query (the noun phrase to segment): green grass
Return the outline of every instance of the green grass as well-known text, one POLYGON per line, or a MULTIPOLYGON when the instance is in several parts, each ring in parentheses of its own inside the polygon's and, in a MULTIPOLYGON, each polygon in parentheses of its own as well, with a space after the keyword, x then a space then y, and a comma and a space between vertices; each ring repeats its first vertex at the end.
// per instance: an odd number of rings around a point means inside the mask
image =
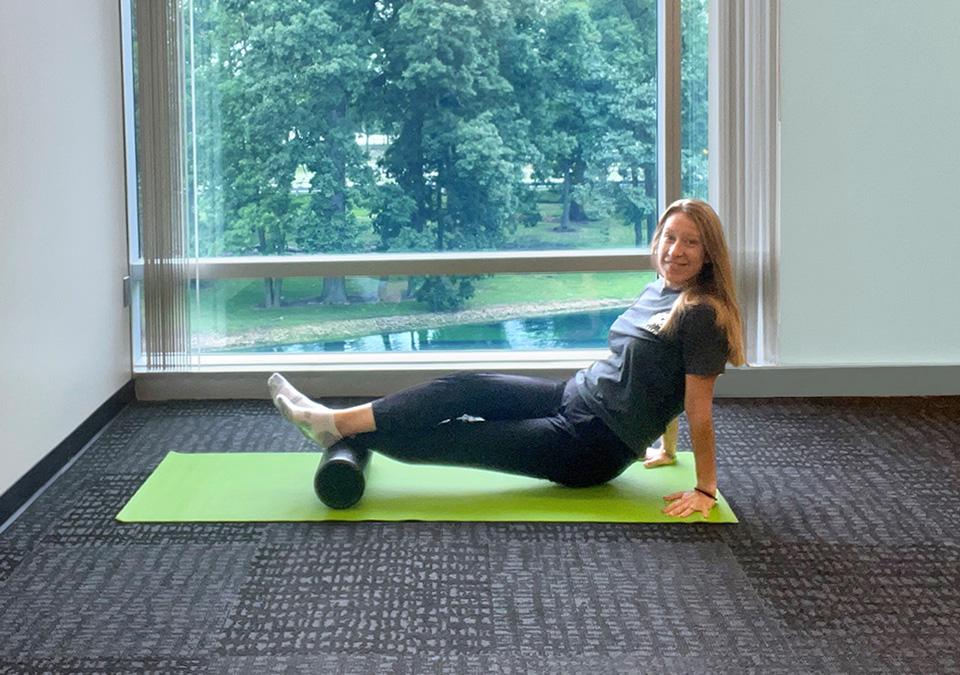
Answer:
MULTIPOLYGON (((290 278, 284 282, 283 294, 286 304, 278 308, 263 308, 263 280, 225 280, 210 283, 200 290, 200 305, 193 308, 194 332, 224 336, 261 332, 258 342, 273 343, 285 341, 280 334, 327 322, 385 317, 428 315, 432 313, 426 306, 413 300, 375 303, 356 300, 345 306, 320 305, 316 300, 320 289, 320 280, 311 278, 290 278), (271 332, 278 333, 275 338, 268 337, 271 332)), ((476 281, 476 294, 463 306, 467 311, 497 306, 526 305, 604 299, 628 299, 636 296, 653 277, 649 272, 628 273, 539 274, 533 275, 493 275, 476 281)), ((362 285, 374 288, 376 279, 348 278, 347 283, 348 293, 362 285)), ((391 278, 390 289, 397 293, 406 286, 406 278, 391 278)), ((342 337, 353 337, 370 332, 361 328, 356 334, 342 337)))
MULTIPOLYGON (((299 325, 313 324, 320 320, 331 321, 373 318, 400 314, 411 315, 430 313, 427 307, 413 300, 391 303, 371 303, 355 302, 345 306, 321 305, 317 302, 322 286, 321 279, 295 277, 284 280, 282 294, 286 305, 278 308, 264 308, 264 289, 262 280, 223 280, 210 283, 201 289, 199 307, 194 301, 192 318, 195 332, 229 334, 240 333, 271 326, 289 328, 299 325)), ((347 279, 348 292, 360 282, 356 279, 347 279)))
MULTIPOLYGON (((283 343, 284 336, 324 322, 431 314, 428 307, 415 301, 375 302, 377 279, 351 276, 346 282, 351 304, 343 306, 320 305, 318 301, 322 288, 322 279, 296 277, 284 280, 282 293, 285 305, 278 308, 264 308, 264 288, 262 279, 220 280, 201 284, 197 305, 195 290, 191 295, 193 328, 195 333, 224 336, 256 333, 255 340, 259 343, 283 343)), ((475 281, 476 294, 465 305, 465 310, 476 310, 493 306, 524 305, 585 300, 633 298, 654 277, 651 272, 607 273, 512 275, 493 275, 475 281)), ((572 225, 573 231, 557 232, 561 207, 559 203, 540 203, 541 222, 533 227, 520 227, 509 240, 506 250, 633 247, 633 228, 612 217, 572 225)), ((389 290, 397 298, 406 286, 406 278, 396 277, 390 279, 389 290)), ((369 213, 355 213, 360 219, 369 218, 369 213)))
POLYGON ((508 238, 508 243, 504 248, 510 250, 559 249, 602 248, 631 247, 635 245, 635 238, 632 226, 613 216, 609 216, 583 223, 571 223, 572 232, 557 232, 563 207, 558 203, 540 203, 538 207, 541 215, 541 221, 532 227, 518 227, 515 233, 508 238))
POLYGON ((542 303, 583 300, 634 298, 654 276, 648 272, 633 273, 588 273, 576 274, 570 273, 515 275, 495 275, 478 281, 476 294, 465 304, 468 309, 497 305, 542 303))

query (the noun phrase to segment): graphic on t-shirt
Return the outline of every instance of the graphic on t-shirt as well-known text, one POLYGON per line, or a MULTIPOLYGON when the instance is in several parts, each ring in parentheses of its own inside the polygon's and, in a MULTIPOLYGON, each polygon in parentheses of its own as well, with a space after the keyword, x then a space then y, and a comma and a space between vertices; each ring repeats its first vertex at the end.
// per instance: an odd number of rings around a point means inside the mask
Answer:
POLYGON ((659 313, 652 315, 644 326, 644 329, 654 334, 659 334, 668 319, 670 312, 668 311, 664 311, 659 313))

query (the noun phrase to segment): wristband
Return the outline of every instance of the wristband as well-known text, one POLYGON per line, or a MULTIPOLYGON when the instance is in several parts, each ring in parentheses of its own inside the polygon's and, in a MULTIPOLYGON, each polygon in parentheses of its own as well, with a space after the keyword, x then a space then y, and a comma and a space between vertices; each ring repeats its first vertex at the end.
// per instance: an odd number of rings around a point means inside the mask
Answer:
POLYGON ((715 501, 717 501, 717 499, 715 495, 708 492, 698 487, 695 487, 694 490, 704 495, 709 497, 715 501))

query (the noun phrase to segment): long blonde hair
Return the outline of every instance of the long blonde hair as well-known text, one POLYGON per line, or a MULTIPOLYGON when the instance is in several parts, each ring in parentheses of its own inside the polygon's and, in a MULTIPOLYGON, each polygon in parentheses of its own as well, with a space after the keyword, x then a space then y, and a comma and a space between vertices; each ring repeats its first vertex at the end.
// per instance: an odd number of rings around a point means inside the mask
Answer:
POLYGON ((703 201, 692 199, 680 199, 669 205, 660 217, 651 242, 651 252, 654 268, 663 276, 659 264, 658 249, 665 223, 669 217, 677 213, 683 213, 695 223, 699 231, 705 254, 703 267, 694 281, 684 289, 674 306, 662 330, 669 332, 674 329, 679 316, 688 307, 702 303, 709 303, 715 311, 717 326, 725 332, 729 348, 728 361, 736 366, 745 364, 742 323, 736 296, 736 288, 728 249, 719 217, 710 205, 703 201))

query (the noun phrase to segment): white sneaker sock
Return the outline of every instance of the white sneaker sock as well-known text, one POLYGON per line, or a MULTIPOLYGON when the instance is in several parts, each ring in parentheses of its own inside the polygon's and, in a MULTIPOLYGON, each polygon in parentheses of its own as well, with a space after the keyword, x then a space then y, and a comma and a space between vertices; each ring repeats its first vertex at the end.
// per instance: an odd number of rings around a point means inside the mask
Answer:
POLYGON ((280 410, 277 400, 277 396, 281 394, 285 396, 288 400, 296 406, 307 408, 312 408, 319 405, 296 389, 280 373, 273 373, 268 380, 267 384, 273 401, 275 406, 280 410))
POLYGON ((342 438, 334 422, 334 410, 316 403, 309 407, 296 405, 281 392, 274 399, 283 416, 297 427, 304 436, 326 449, 342 438))

